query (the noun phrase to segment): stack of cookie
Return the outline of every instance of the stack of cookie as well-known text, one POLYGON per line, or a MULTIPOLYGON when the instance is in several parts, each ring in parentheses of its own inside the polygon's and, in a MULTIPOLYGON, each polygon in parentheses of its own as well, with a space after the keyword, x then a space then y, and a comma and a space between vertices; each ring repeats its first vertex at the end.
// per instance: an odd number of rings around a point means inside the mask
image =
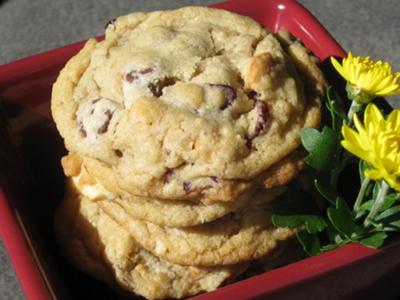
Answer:
POLYGON ((86 272, 150 299, 161 298, 180 298, 215 289, 245 270, 249 262, 255 260, 265 261, 275 256, 280 244, 292 237, 296 230, 285 228, 275 228, 271 222, 270 201, 284 192, 284 185, 297 175, 303 167, 300 145, 301 128, 318 126, 320 119, 320 99, 325 85, 323 76, 314 59, 304 47, 284 32, 274 35, 250 18, 211 8, 188 7, 172 11, 133 14, 119 18, 108 25, 104 42, 89 40, 81 51, 67 63, 53 87, 52 104, 53 117, 70 153, 61 160, 68 179, 67 192, 56 217, 56 233, 62 247, 73 262, 86 272))

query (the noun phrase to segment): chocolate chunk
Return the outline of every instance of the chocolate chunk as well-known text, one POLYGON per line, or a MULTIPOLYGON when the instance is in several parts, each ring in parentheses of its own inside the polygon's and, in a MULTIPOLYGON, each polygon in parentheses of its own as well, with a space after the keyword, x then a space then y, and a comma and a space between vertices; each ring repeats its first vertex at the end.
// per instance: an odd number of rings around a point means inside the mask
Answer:
POLYGON ((105 114, 107 117, 106 121, 104 123, 97 131, 98 134, 102 134, 106 132, 108 129, 109 124, 113 114, 114 113, 109 110, 107 110, 106 109, 105 114))
POLYGON ((152 93, 155 97, 159 97, 162 95, 162 91, 164 87, 170 86, 176 83, 176 78, 166 77, 161 79, 157 79, 154 81, 149 83, 148 86, 148 87, 152 93))
POLYGON ((268 124, 268 111, 266 103, 258 100, 256 103, 257 112, 258 114, 256 124, 253 133, 246 137, 246 143, 249 148, 251 145, 252 140, 253 140, 261 134, 266 128, 268 124))
POLYGON ((237 95, 236 91, 232 86, 224 84, 216 84, 208 83, 207 85, 211 87, 215 87, 219 88, 223 90, 225 96, 225 100, 223 104, 221 105, 219 109, 222 110, 224 110, 233 105, 233 104, 237 97, 237 95))
POLYGON ((117 149, 115 149, 114 152, 117 157, 123 157, 123 152, 121 150, 117 149))
POLYGON ((246 94, 249 99, 256 101, 258 100, 260 96, 256 91, 252 90, 248 91, 247 90, 246 94))

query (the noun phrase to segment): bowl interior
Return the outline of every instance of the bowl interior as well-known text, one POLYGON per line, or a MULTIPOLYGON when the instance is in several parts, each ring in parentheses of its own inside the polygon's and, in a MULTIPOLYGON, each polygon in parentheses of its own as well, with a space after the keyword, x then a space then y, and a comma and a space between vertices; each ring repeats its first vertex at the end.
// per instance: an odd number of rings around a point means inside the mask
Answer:
MULTIPOLYGON (((51 87, 64 63, 80 49, 83 43, 78 43, 73 45, 58 49, 0 67, 0 136, 2 140, 1 171, 2 182, 7 198, 19 214, 19 219, 32 243, 31 251, 35 252, 38 262, 52 294, 59 299, 128 299, 128 296, 115 291, 105 285, 78 271, 65 260, 55 241, 53 230, 53 220, 54 212, 64 193, 64 177, 59 160, 67 152, 52 120, 50 110, 51 87)), ((224 2, 215 6, 253 17, 273 31, 282 28, 287 29, 300 38, 322 59, 330 55, 342 55, 341 49, 333 39, 313 20, 312 26, 304 26, 310 16, 294 1, 253 1, 252 5, 243 0, 224 2), (303 16, 307 16, 302 19, 303 25, 298 20, 303 16)), ((322 62, 322 67, 331 81, 339 80, 331 76, 330 65, 322 62)))

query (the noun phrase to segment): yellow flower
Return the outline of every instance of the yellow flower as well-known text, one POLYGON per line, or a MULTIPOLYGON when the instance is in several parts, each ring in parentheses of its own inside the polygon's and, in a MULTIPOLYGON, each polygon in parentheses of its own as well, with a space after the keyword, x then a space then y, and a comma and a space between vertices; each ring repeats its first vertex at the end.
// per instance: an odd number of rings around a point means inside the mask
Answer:
POLYGON ((372 104, 369 103, 364 113, 364 125, 361 123, 356 114, 354 114, 354 124, 357 131, 354 130, 345 125, 342 126, 342 134, 344 138, 341 143, 344 148, 356 156, 367 162, 372 168, 365 172, 365 176, 375 180, 383 179, 393 188, 400 192, 400 110, 393 110, 385 121, 384 118, 378 108, 372 104))
POLYGON ((357 100, 361 102, 367 102, 375 96, 386 96, 400 93, 400 85, 397 81, 400 77, 400 72, 392 73, 392 67, 386 62, 379 61, 375 62, 368 57, 354 57, 350 51, 347 57, 342 60, 342 66, 335 58, 331 57, 331 61, 334 67, 339 73, 348 83, 347 90, 352 100, 357 100), (360 94, 365 94, 361 97, 355 97, 360 94))

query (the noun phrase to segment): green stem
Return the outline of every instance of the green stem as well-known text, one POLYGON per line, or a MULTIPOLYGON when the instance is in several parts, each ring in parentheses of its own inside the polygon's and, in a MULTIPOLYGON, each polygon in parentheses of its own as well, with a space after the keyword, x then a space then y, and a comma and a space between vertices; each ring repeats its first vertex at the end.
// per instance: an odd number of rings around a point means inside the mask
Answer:
POLYGON ((370 183, 370 179, 368 177, 364 177, 364 178, 361 185, 360 189, 353 207, 354 212, 357 212, 360 205, 363 199, 367 188, 369 183, 370 183))
POLYGON ((347 117, 346 125, 351 126, 353 123, 353 115, 361 110, 362 106, 362 104, 354 100, 353 100, 350 107, 348 112, 347 117))
POLYGON ((340 172, 340 170, 336 168, 334 168, 331 172, 330 181, 330 185, 334 188, 336 189, 337 185, 338 176, 340 172))
POLYGON ((343 170, 346 166, 348 162, 348 161, 351 157, 347 152, 343 152, 343 148, 342 151, 341 155, 341 159, 337 165, 332 169, 330 179, 330 185, 335 188, 337 187, 337 183, 338 177, 343 170))
POLYGON ((388 184, 383 180, 382 181, 382 185, 375 200, 371 210, 365 220, 364 225, 368 225, 370 224, 370 220, 373 220, 376 216, 378 214, 379 210, 382 206, 384 202, 384 200, 390 188, 388 184))

